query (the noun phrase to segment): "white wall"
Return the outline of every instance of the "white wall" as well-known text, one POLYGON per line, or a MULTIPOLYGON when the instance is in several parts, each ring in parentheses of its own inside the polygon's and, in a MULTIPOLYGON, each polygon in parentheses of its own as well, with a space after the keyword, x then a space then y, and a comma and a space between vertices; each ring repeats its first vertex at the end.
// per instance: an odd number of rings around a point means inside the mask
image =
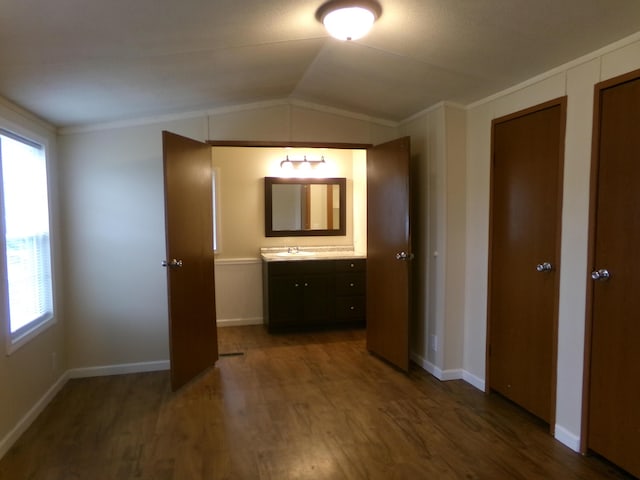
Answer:
MULTIPOLYGON (((64 333, 66 325, 64 311, 61 272, 64 266, 60 252, 61 232, 59 225, 58 192, 56 162, 56 136, 53 128, 0 97, 0 128, 4 128, 46 144, 48 159, 51 167, 49 190, 51 206, 51 238, 53 251, 55 324, 10 354, 6 356, 7 334, 9 330, 8 320, 4 315, 0 315, 0 373, 0 458, 22 432, 37 415, 46 403, 46 399, 50 399, 62 385, 64 373, 67 367, 64 333)), ((0 302, 0 308, 4 313, 5 305, 0 302)))
POLYGON ((443 103, 416 116, 403 124, 401 128, 403 134, 411 137, 412 240, 414 257, 412 264, 413 274, 413 287, 411 341, 411 355, 413 360, 441 380, 463 378, 464 298, 465 266, 466 155, 464 138, 466 130, 466 111, 459 106, 443 103))
POLYGON ((587 280, 587 250, 588 208, 594 85, 598 82, 640 67, 640 34, 623 41, 469 107, 467 119, 466 281, 465 306, 464 370, 481 379, 485 379, 485 359, 489 202, 490 150, 491 119, 496 118, 564 95, 568 95, 563 196, 557 384, 556 437, 571 448, 578 449, 581 430, 581 418, 586 288, 587 280))
POLYGON ((65 238, 65 282, 67 286, 68 340, 69 365, 73 368, 81 368, 162 360, 168 359, 168 325, 165 269, 159 264, 165 257, 164 206, 161 130, 165 129, 200 140, 206 139, 206 120, 200 118, 148 125, 72 133, 60 137, 60 169, 65 238))

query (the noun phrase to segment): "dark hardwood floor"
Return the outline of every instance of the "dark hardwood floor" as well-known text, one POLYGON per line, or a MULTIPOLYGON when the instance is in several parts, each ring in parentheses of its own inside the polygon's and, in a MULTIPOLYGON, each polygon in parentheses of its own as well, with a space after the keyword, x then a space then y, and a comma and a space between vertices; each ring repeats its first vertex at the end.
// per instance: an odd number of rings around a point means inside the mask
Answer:
POLYGON ((114 480, 323 479, 620 479, 631 478, 598 457, 582 457, 555 441, 542 423, 497 395, 486 395, 462 381, 440 382, 415 366, 407 377, 365 352, 364 330, 315 333, 268 335, 262 327, 229 327, 219 329, 220 352, 225 354, 213 368, 176 393, 170 393, 168 372, 161 372, 71 380, 0 462, 0 480, 114 480))

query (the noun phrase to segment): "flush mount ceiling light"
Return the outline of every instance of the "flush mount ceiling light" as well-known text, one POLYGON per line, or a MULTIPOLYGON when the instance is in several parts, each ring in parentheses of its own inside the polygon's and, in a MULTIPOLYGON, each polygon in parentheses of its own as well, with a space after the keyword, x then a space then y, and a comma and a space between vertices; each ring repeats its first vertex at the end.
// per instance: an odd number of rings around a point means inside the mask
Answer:
POLYGON ((360 38, 367 34, 375 21, 379 18, 382 12, 382 8, 378 2, 374 0, 330 0, 322 5, 316 12, 316 17, 325 27, 331 36, 341 40, 355 40, 360 38))

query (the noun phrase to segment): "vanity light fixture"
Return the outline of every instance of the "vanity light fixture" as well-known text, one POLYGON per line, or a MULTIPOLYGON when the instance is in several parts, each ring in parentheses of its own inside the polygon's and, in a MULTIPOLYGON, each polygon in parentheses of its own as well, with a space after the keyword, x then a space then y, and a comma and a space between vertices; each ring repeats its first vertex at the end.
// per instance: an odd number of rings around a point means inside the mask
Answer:
POLYGON ((287 168, 312 168, 321 165, 325 165, 325 160, 323 155, 320 159, 307 159, 306 155, 301 159, 290 159, 288 154, 285 159, 280 162, 280 167, 284 169, 287 168))
POLYGON ((382 13, 382 7, 376 0, 329 0, 321 6, 316 13, 316 17, 325 27, 330 35, 340 40, 355 40, 365 36, 382 13))

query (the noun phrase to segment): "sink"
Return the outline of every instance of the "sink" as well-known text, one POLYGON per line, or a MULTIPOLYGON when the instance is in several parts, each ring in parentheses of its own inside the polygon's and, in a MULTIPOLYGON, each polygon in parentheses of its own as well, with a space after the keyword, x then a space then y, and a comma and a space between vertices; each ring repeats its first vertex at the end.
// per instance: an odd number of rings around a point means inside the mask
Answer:
POLYGON ((316 253, 315 252, 307 251, 300 251, 296 252, 279 252, 275 254, 276 256, 283 257, 289 257, 308 256, 312 256, 316 253))

